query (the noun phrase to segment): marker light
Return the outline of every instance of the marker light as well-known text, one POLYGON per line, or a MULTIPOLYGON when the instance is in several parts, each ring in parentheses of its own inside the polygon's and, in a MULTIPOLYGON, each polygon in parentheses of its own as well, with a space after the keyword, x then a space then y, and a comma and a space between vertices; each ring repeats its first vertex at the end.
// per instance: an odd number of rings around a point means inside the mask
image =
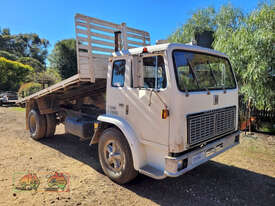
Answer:
POLYGON ((143 49, 143 53, 148 53, 148 50, 145 46, 143 49))
POLYGON ((94 124, 94 129, 97 129, 99 125, 96 121, 94 124))

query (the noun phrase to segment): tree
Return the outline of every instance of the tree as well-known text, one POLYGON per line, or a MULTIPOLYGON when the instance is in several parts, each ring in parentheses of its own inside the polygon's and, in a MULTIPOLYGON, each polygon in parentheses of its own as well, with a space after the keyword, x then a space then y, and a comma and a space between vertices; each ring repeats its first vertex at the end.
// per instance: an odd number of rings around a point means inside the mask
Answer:
POLYGON ((0 88, 4 90, 10 90, 17 91, 20 86, 24 81, 28 75, 29 73, 33 71, 33 68, 27 65, 22 64, 15 61, 7 60, 6 58, 0 57, 0 88))
POLYGON ((275 106, 273 102, 275 98, 275 81, 274 76, 271 75, 272 70, 274 70, 275 60, 274 58, 275 54, 274 44, 275 40, 275 3, 269 4, 263 4, 261 5, 249 15, 245 18, 243 18, 243 22, 225 28, 218 29, 215 36, 214 48, 225 53, 231 58, 231 62, 236 71, 240 88, 240 92, 243 94, 245 99, 252 98, 256 107, 260 109, 267 109, 275 106))
POLYGON ((34 70, 34 72, 40 72, 45 71, 45 68, 41 62, 36 59, 35 59, 31 57, 21 57, 17 59, 17 61, 23 64, 31 66, 34 70))
POLYGON ((184 24, 169 36, 168 39, 171 42, 186 43, 191 42, 193 39, 194 41, 195 33, 200 33, 206 31, 212 31, 214 32, 216 26, 215 23, 215 15, 216 13, 214 8, 213 7, 209 7, 205 9, 200 9, 193 13, 191 18, 189 19, 188 20, 186 24, 184 24))
POLYGON ((4 30, 0 30, 0 50, 3 50, 15 55, 19 58, 20 57, 31 57, 38 60, 40 63, 44 64, 47 56, 47 48, 49 45, 49 41, 45 39, 41 38, 36 34, 35 33, 23 34, 16 34, 12 35, 9 29, 2 29, 4 30))
POLYGON ((7 50, 7 42, 8 44, 7 39, 7 37, 10 36, 10 30, 8 28, 4 28, 2 31, 0 27, 0 50, 7 50))
POLYGON ((38 83, 34 82, 29 82, 21 85, 19 91, 18 89, 18 93, 19 97, 23 98, 39 91, 42 90, 42 85, 38 83))
POLYGON ((27 82, 31 82, 40 78, 41 79, 47 75, 48 85, 60 80, 57 72, 53 72, 54 76, 53 76, 45 70, 46 67, 45 62, 47 55, 47 48, 49 44, 48 40, 40 38, 37 34, 32 33, 28 34, 11 34, 9 29, 5 28, 5 29, 0 30, 0 56, 5 58, 1 58, 0 67, 0 88, 6 90, 17 90, 21 84, 27 82))
POLYGON ((10 53, 6 51, 0 50, 0 57, 3 57, 9 60, 11 60, 15 61, 17 57, 13 54, 10 53))
POLYGON ((235 59, 238 59, 237 62, 242 62, 239 60, 240 56, 238 53, 241 51, 237 51, 233 46, 236 47, 235 40, 233 37, 234 33, 238 31, 241 26, 245 24, 245 15, 240 9, 236 8, 235 8, 230 4, 221 7, 220 11, 217 14, 215 18, 215 22, 217 26, 217 28, 214 35, 215 36, 213 44, 213 48, 214 48, 219 51, 223 52, 230 56, 231 63, 236 72, 236 76, 239 83, 242 79, 241 73, 238 68, 245 68, 245 65, 235 65, 235 59), (225 50, 225 45, 226 43, 226 47, 231 47, 231 52, 230 55, 226 49, 225 50))
POLYGON ((39 91, 60 81, 61 81, 61 77, 57 70, 56 70, 52 68, 48 68, 46 69, 48 70, 37 73, 32 72, 31 75, 28 76, 28 82, 21 85, 19 90, 18 93, 20 97, 25 97, 39 91))
POLYGON ((170 42, 177 42, 186 43, 191 41, 196 31, 214 31, 214 41, 212 46, 216 50, 226 53, 229 57, 236 74, 240 88, 240 93, 243 94, 245 99, 252 97, 257 108, 261 109, 271 108, 275 98, 275 82, 274 75, 275 55, 274 43, 275 41, 275 4, 274 1, 269 4, 265 3, 259 6, 259 8, 249 14, 245 14, 239 9, 234 7, 230 4, 222 6, 218 12, 216 12, 210 8, 199 10, 193 14, 191 18, 186 23, 169 37, 170 42))
POLYGON ((56 43, 52 52, 49 57, 50 67, 55 68, 58 70, 61 75, 62 78, 65 79, 70 77, 77 73, 77 66, 76 47, 76 43, 75 39, 66 39, 56 43))
POLYGON ((47 70, 42 72, 38 73, 34 79, 34 81, 40 83, 43 87, 43 88, 47 87, 44 85, 50 86, 62 80, 61 76, 56 69, 52 68, 48 68, 47 70))

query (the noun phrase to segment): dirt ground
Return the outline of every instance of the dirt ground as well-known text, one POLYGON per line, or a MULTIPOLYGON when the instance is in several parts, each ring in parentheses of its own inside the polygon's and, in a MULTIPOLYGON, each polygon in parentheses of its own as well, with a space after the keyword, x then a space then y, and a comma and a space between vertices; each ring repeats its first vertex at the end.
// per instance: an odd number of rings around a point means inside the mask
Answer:
POLYGON ((0 205, 126 205, 185 205, 270 205, 275 205, 275 136, 257 134, 246 137, 242 135, 241 144, 225 153, 178 178, 170 178, 160 181, 141 175, 130 184, 121 186, 113 182, 104 175, 99 165, 96 145, 89 148, 88 142, 80 142, 76 136, 64 135, 63 126, 58 126, 56 137, 36 141, 32 140, 25 129, 24 112, 16 108, 0 107, 0 205), (65 192, 44 191, 42 184, 44 179, 56 171, 65 173, 70 182, 65 192), (41 182, 39 190, 23 191, 15 190, 20 178, 29 173, 36 173, 41 182))

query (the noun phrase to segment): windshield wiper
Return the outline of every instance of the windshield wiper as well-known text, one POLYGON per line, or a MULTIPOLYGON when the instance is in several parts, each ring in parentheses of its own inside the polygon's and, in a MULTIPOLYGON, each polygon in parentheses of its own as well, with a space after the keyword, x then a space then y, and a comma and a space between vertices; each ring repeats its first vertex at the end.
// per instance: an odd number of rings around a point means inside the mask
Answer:
POLYGON ((217 81, 215 77, 212 69, 209 63, 209 61, 207 61, 207 63, 210 69, 210 73, 213 78, 215 82, 216 86, 218 86, 217 81))
POLYGON ((188 65, 191 71, 192 75, 196 82, 198 89, 200 88, 197 77, 196 76, 192 66, 191 65, 188 58, 186 57, 188 65))
MULTIPOLYGON (((199 90, 200 88, 199 83, 195 73, 191 64, 190 63, 188 58, 186 58, 187 60, 187 64, 188 62, 189 67, 191 70, 192 75, 194 78, 197 84, 199 90)), ((210 94, 209 90, 205 87, 204 88, 207 92, 207 94, 210 94)))

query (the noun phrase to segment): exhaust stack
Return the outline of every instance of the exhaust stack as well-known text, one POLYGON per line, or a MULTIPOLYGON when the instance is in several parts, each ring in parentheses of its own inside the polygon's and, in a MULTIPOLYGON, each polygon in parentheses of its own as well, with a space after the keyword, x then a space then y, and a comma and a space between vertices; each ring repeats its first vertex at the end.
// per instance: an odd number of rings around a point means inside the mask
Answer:
POLYGON ((115 52, 116 52, 122 49, 121 38, 121 31, 116 31, 114 32, 115 36, 115 52))

